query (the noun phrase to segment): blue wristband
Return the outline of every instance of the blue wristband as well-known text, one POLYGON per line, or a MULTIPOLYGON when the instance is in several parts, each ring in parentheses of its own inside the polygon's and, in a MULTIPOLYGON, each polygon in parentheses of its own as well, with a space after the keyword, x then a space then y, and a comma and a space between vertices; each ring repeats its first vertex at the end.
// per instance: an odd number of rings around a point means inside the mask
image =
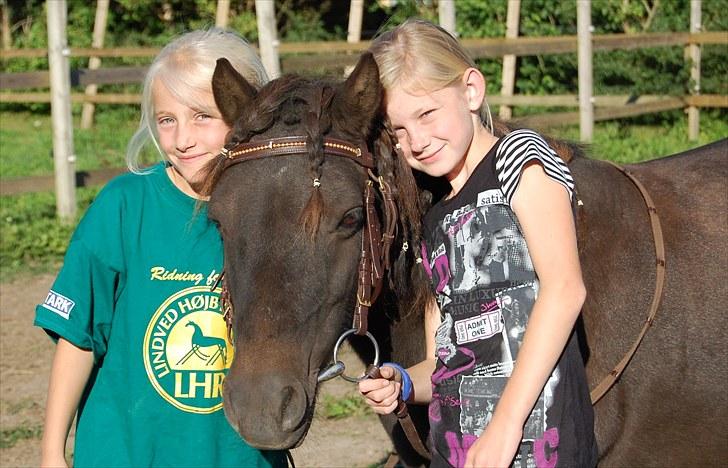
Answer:
POLYGON ((406 402, 410 398, 412 391, 412 383, 411 378, 406 370, 401 366, 395 363, 386 362, 381 365, 384 366, 388 366, 393 368, 399 371, 401 376, 402 381, 401 396, 402 400, 406 402))

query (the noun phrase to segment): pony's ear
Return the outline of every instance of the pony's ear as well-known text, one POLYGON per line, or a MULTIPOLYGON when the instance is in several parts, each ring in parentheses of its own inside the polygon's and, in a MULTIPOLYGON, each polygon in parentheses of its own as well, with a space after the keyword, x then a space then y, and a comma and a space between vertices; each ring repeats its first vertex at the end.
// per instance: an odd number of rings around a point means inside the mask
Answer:
POLYGON ((235 70, 228 60, 223 57, 217 60, 212 80, 212 86, 214 99, 225 123, 232 127, 238 117, 242 115, 243 109, 257 94, 256 89, 241 75, 235 70))
POLYGON ((363 127, 368 128, 370 123, 379 113, 383 94, 383 90, 380 82, 378 68, 373 56, 370 52, 365 52, 360 58, 358 63, 354 70, 338 90, 333 100, 334 111, 338 113, 340 118, 351 120, 353 116, 358 116, 362 121, 363 127))

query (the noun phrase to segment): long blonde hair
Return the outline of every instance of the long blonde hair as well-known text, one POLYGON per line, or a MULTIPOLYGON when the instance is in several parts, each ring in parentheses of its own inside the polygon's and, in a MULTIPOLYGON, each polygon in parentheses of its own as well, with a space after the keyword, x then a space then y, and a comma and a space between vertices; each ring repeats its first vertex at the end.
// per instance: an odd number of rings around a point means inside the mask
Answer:
POLYGON ((127 165, 132 172, 140 173, 140 154, 145 145, 151 141, 163 159, 167 156, 160 150, 154 117, 155 113, 152 90, 156 80, 163 84, 178 101, 188 106, 205 111, 212 111, 206 103, 212 91, 211 83, 217 59, 222 58, 228 59, 235 69, 254 87, 259 88, 267 82, 268 78, 261 61, 255 51, 245 39, 230 31, 218 28, 212 28, 185 33, 164 47, 151 64, 144 80, 142 96, 140 125, 127 146, 126 159, 127 165))
MULTIPOLYGON (((393 29, 383 33, 374 39, 370 48, 379 68, 380 79, 385 91, 398 87, 408 91, 436 91, 454 84, 461 79, 466 69, 478 67, 456 38, 444 29, 427 21, 416 19, 410 19, 393 29)), ((481 122, 493 132, 492 116, 487 102, 484 98, 480 111, 481 122)))

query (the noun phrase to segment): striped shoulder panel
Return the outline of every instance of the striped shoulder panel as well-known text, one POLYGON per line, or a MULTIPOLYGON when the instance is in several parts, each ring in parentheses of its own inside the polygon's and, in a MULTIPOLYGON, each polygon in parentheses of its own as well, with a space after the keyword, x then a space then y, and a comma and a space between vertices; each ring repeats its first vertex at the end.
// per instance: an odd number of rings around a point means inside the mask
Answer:
POLYGON ((503 192, 509 205, 512 203, 512 199, 518 186, 524 165, 530 161, 536 159, 541 163, 547 175, 564 186, 569 194, 570 199, 573 198, 574 186, 574 180, 566 164, 539 134, 531 130, 515 130, 503 137, 496 154, 496 165, 495 170, 503 192))

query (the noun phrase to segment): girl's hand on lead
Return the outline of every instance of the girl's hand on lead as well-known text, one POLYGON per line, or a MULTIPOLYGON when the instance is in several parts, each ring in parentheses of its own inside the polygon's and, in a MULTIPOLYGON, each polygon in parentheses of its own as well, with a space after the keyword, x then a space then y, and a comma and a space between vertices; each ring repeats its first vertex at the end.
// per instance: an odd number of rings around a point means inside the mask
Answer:
POLYGON ((523 432, 522 427, 509 422, 496 419, 498 414, 494 414, 493 418, 481 435, 471 447, 468 451, 465 462, 465 468, 488 467, 509 467, 514 459, 522 438, 523 432))
POLYGON ((376 379, 365 379, 358 383, 360 393, 364 396, 366 402, 373 410, 376 414, 387 414, 391 413, 397 408, 398 400, 401 390, 401 386, 399 373, 393 368, 388 366, 383 366, 379 369, 382 378, 376 379))

